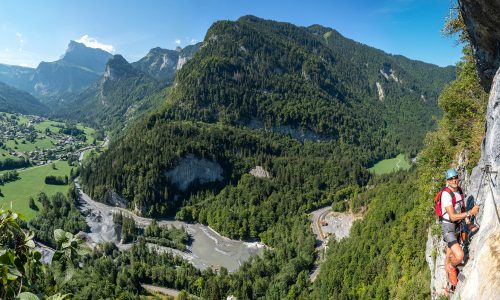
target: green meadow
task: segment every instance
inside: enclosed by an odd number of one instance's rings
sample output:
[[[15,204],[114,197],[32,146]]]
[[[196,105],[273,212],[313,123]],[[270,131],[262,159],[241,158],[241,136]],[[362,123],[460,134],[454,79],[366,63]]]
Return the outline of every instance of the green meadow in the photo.
[[[43,138],[37,138],[34,143],[32,143],[28,141],[23,140],[19,141],[20,140],[13,141],[15,140],[9,140],[5,142],[5,144],[8,148],[17,150],[23,152],[33,151],[37,148],[42,149],[50,149],[54,148],[53,143],[57,142],[57,140],[50,138],[45,137]]]
[[[17,159],[17,157],[10,155],[8,151],[1,148],[0,149],[0,161],[2,161],[8,158],[15,159]]]
[[[59,131],[61,126],[64,126],[64,123],[60,122],[53,121],[49,120],[47,120],[34,124],[34,128],[39,132],[45,132],[46,129],[49,128],[49,130],[53,132],[57,132]]]
[[[401,170],[408,170],[411,166],[411,164],[403,154],[399,154],[396,158],[382,160],[377,163],[371,168],[367,169],[371,172],[377,175],[387,174],[393,172]]]
[[[56,169],[53,169],[52,164],[17,170],[19,174],[20,179],[16,181],[7,183],[0,186],[1,193],[0,198],[0,206],[6,208],[10,208],[12,203],[12,209],[24,215],[27,221],[36,215],[36,211],[29,208],[28,201],[30,196],[36,199],[37,195],[42,191],[48,195],[52,195],[58,192],[67,193],[69,185],[47,185],[44,181],[46,176],[51,175],[64,177],[65,175],[69,176],[71,168],[66,161],[54,161]],[[0,173],[1,175],[7,171],[0,172]],[[36,202],[39,207],[41,205],[37,202]]]

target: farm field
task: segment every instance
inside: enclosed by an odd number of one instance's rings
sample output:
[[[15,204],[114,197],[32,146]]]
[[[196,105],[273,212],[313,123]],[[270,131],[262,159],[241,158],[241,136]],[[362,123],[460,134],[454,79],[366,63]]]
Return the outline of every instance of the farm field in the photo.
[[[408,170],[411,166],[411,164],[406,158],[403,154],[399,154],[396,158],[382,160],[377,163],[371,168],[367,169],[371,172],[377,175],[387,174],[393,172],[401,170]]]
[[[0,185],[2,196],[0,196],[0,206],[6,208],[10,208],[12,202],[12,209],[24,215],[27,221],[36,215],[36,211],[29,208],[28,201],[30,196],[36,199],[37,194],[43,191],[48,195],[52,195],[58,192],[66,193],[68,189],[69,185],[47,185],[44,181],[46,176],[50,175],[63,177],[65,176],[69,176],[71,168],[66,161],[55,161],[56,170],[52,168],[52,163],[46,165],[17,170],[19,174],[20,179],[13,182],[10,182]],[[2,171],[0,174],[6,173],[8,171]]]

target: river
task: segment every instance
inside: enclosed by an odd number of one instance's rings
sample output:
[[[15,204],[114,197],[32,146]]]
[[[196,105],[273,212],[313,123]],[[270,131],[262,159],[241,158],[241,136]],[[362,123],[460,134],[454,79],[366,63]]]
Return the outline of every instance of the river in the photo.
[[[160,220],[156,222],[161,226],[169,226],[184,227],[191,237],[192,242],[187,251],[181,251],[166,247],[162,247],[151,244],[148,246],[156,248],[160,252],[169,252],[182,257],[192,263],[195,267],[201,269],[226,267],[230,273],[236,271],[244,261],[248,260],[252,256],[263,254],[265,244],[256,242],[251,243],[237,240],[233,240],[222,236],[207,226],[200,224],[191,224],[179,221],[171,220]],[[86,220],[91,230],[89,237],[96,243],[104,241],[109,241],[115,243],[120,250],[125,250],[131,247],[133,244],[121,244],[118,239],[118,235],[116,231],[117,227],[112,220],[112,214],[119,211],[134,218],[137,226],[143,228],[147,226],[151,223],[152,219],[137,216],[130,211],[122,208],[110,206],[93,200],[79,188],[78,182],[76,183],[80,196],[78,208],[87,215]]]

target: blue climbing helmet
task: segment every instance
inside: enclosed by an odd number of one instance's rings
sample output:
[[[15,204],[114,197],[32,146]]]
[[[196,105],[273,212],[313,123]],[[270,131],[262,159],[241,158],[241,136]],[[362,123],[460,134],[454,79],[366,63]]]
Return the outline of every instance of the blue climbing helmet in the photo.
[[[446,178],[447,180],[455,176],[458,176],[458,174],[456,170],[454,169],[448,169],[446,172]]]

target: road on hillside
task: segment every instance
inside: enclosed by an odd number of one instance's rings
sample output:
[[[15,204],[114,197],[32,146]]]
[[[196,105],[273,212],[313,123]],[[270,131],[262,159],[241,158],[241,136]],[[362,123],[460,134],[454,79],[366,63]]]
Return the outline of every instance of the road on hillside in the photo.
[[[147,284],[141,284],[141,286],[145,289],[150,291],[154,291],[162,293],[166,295],[170,295],[171,296],[176,297],[179,295],[180,291],[173,289],[163,287],[155,286]]]
[[[324,217],[327,214],[332,210],[331,206],[328,206],[317,210],[310,213],[311,227],[314,234],[316,238],[316,250],[318,254],[318,258],[314,265],[313,270],[309,277],[310,281],[314,282],[318,275],[320,270],[320,264],[322,259],[321,254],[327,242],[324,235],[320,222]]]
[[[317,243],[320,243],[320,247],[322,246],[325,240],[325,237],[320,223],[324,218],[325,215],[329,213],[332,209],[330,205],[326,207],[322,208],[315,211],[311,212],[310,217],[312,224],[311,224],[314,235],[315,234],[317,241]]]
[[[325,258],[323,256],[328,243],[328,239],[332,236],[338,240],[347,237],[354,221],[360,217],[349,213],[332,212],[331,206],[328,206],[314,211],[309,214],[311,222],[311,227],[316,238],[316,249],[318,256],[318,258],[309,277],[313,283],[319,273],[319,267]],[[325,226],[321,226],[321,220],[326,222]]]

